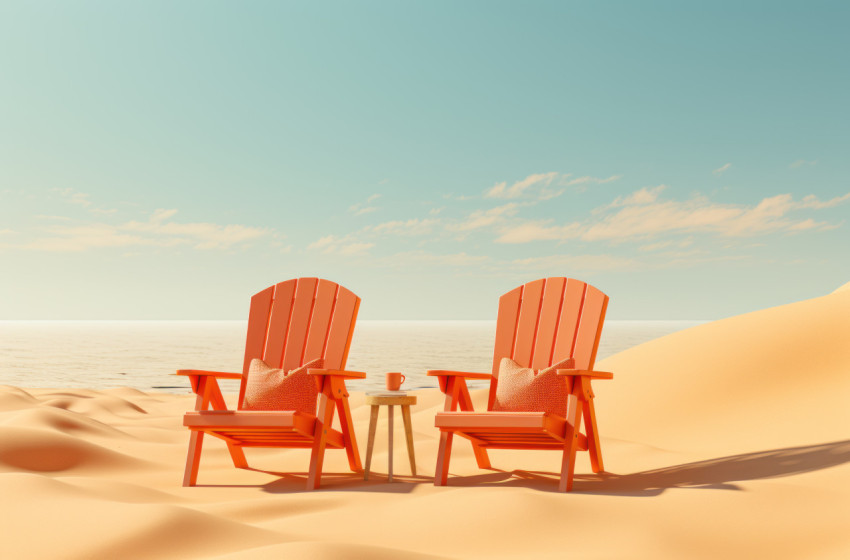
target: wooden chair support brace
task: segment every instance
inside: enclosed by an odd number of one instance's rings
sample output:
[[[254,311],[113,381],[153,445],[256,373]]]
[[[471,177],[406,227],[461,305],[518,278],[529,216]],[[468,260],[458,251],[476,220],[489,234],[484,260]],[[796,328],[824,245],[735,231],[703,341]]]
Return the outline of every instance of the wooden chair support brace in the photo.
[[[591,372],[599,374],[606,374],[606,376],[575,375],[572,372],[568,374],[561,372],[569,370],[559,370],[559,375],[566,375],[570,388],[571,394],[576,397],[584,420],[587,443],[593,473],[603,472],[604,468],[598,431],[594,401],[595,395],[591,386],[591,378],[607,379],[614,376],[606,372]]]
[[[559,483],[559,491],[564,492],[569,492],[572,488],[576,455],[578,448],[580,429],[582,414],[582,402],[573,394],[568,395],[567,418],[567,426],[562,459],[560,482]]]
[[[319,487],[321,478],[321,472],[327,441],[327,431],[332,425],[335,408],[334,404],[330,402],[333,398],[333,391],[332,384],[325,379],[323,383],[323,388],[319,398],[319,403],[309,470],[308,474],[307,489],[312,490]]]
[[[195,411],[216,410],[228,410],[215,375],[189,375],[192,388],[196,395]],[[190,438],[187,461],[183,482],[183,486],[193,486],[197,483],[197,479],[204,436],[203,431],[194,430],[190,431]],[[240,468],[247,468],[248,464],[242,448],[230,442],[226,442],[228,450],[235,467]]]
[[[472,377],[472,375],[457,375],[461,372],[452,372],[456,375],[442,375],[436,372],[429,372],[429,374],[438,376],[440,386],[446,396],[443,411],[450,412],[457,410],[473,412],[474,411],[470,395],[466,383],[466,377]],[[447,484],[448,469],[454,433],[450,431],[441,431],[437,467],[435,475],[435,485],[443,485]],[[473,452],[479,468],[491,468],[489,456],[486,450],[478,444],[470,440],[473,448]],[[490,378],[490,374],[473,374],[477,378]]]
[[[340,420],[341,431],[343,435],[347,457],[350,469],[355,472],[363,471],[359,453],[353,431],[353,421],[348,397],[350,397],[345,387],[344,380],[335,376],[330,379],[333,397]]]

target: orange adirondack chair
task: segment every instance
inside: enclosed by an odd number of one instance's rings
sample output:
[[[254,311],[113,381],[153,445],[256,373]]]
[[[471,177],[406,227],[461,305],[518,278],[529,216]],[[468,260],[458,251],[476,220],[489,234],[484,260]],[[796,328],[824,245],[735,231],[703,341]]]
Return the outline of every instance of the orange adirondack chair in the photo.
[[[319,488],[325,448],[346,449],[351,471],[362,471],[344,379],[365,379],[365,373],[344,371],[361,298],[336,283],[316,278],[298,278],[279,283],[254,295],[251,300],[243,369],[242,374],[197,370],[178,370],[177,374],[189,377],[193,391],[197,394],[195,411],[184,414],[184,424],[191,432],[183,486],[196,485],[204,433],[225,440],[235,467],[248,468],[243,447],[312,448],[307,484],[308,489]],[[320,392],[317,414],[296,410],[243,410],[249,366],[253,358],[260,358],[272,367],[289,371],[318,358],[324,359],[324,369],[308,369]],[[227,410],[216,378],[242,379],[237,410]],[[339,414],[341,431],[332,428],[335,408]]]
[[[551,277],[530,282],[502,295],[499,305],[492,374],[431,369],[427,374],[438,377],[440,388],[446,394],[444,411],[436,414],[435,424],[441,431],[435,479],[435,485],[446,485],[453,437],[457,434],[471,441],[478,467],[491,468],[486,449],[549,449],[563,451],[559,491],[568,491],[572,488],[576,451],[589,450],[593,472],[602,472],[603,465],[591,386],[591,379],[613,379],[613,373],[592,371],[599,342],[609,297],[592,286],[574,279]],[[506,356],[522,366],[537,370],[571,359],[557,369],[557,375],[566,385],[566,418],[551,413],[531,411],[494,411],[500,363]],[[490,380],[488,411],[474,412],[466,383],[466,378]],[[586,425],[586,434],[579,433],[582,416]]]

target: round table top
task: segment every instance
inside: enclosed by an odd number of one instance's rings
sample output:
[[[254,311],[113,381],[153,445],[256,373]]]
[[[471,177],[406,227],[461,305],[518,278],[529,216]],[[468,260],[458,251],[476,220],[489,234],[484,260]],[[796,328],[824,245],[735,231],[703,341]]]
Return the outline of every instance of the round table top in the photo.
[[[395,392],[385,391],[387,392],[373,393],[366,393],[366,405],[415,405],[417,401],[417,397],[414,395],[409,395],[404,391]]]

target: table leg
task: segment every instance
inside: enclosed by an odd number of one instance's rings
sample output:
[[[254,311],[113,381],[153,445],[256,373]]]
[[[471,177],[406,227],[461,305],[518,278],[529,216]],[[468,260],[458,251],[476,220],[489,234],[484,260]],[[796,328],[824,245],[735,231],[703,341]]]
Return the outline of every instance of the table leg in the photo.
[[[415,476],[416,472],[412,430],[412,425],[410,411],[410,405],[401,405],[404,425],[408,452],[412,475]]]
[[[379,407],[378,405],[372,405],[371,410],[366,458],[364,480],[368,480],[373,451],[378,417]]]
[[[388,405],[388,416],[389,414],[388,423],[388,483],[393,481],[393,426],[394,405]]]

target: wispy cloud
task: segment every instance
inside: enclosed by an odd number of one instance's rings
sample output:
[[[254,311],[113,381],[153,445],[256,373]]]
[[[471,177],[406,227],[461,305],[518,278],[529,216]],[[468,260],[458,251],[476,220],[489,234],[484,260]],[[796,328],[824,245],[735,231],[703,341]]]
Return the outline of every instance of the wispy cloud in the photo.
[[[585,185],[592,184],[603,184],[616,181],[622,178],[622,175],[612,175],[606,178],[601,178],[590,176],[584,176],[566,181],[567,186]]]
[[[575,238],[581,235],[583,228],[580,223],[574,223],[563,225],[550,225],[554,220],[542,220],[538,221],[530,221],[516,225],[509,226],[502,228],[501,233],[495,241],[498,243],[506,243],[511,244],[526,243],[534,241],[553,240],[563,240]]]
[[[368,226],[363,229],[377,234],[404,235],[424,235],[432,232],[434,226],[440,222],[438,219],[411,219],[409,220],[399,220],[386,222],[373,226]]]
[[[507,204],[486,210],[477,210],[472,212],[464,219],[457,223],[447,226],[447,229],[455,231],[470,231],[490,226],[504,219],[517,213],[519,206],[517,203],[507,203]]]
[[[375,206],[371,206],[370,204],[382,196],[379,194],[373,194],[367,198],[365,202],[361,202],[351,205],[347,210],[355,215],[361,215],[373,212],[379,209]]]
[[[555,225],[553,220],[532,220],[520,223],[515,222],[500,229],[497,243],[525,243],[536,241],[579,239],[586,241],[601,241],[618,242],[651,238],[658,235],[669,234],[711,233],[728,237],[742,237],[778,231],[794,232],[815,229],[829,229],[836,226],[806,218],[794,219],[788,215],[795,210],[831,208],[850,199],[850,193],[822,202],[813,194],[795,202],[790,194],[783,194],[763,199],[755,206],[724,204],[715,203],[704,197],[696,197],[686,201],[658,201],[661,186],[654,189],[644,189],[618,199],[598,212],[589,220]]]
[[[617,207],[637,205],[653,203],[657,200],[662,191],[666,189],[666,185],[660,185],[653,188],[644,187],[626,196],[619,196],[609,205],[597,210],[597,212],[603,210]]]
[[[834,207],[846,201],[850,200],[850,193],[833,198],[827,201],[821,201],[814,195],[808,195],[803,198],[799,206],[802,208],[806,208],[821,209]]]
[[[37,238],[24,244],[22,248],[31,250],[51,252],[80,252],[92,249],[156,245],[165,246],[177,244],[172,241],[158,240],[142,236],[123,233],[113,226],[106,224],[93,224],[80,226],[57,226],[49,229],[47,236]]]
[[[346,256],[356,256],[365,255],[375,244],[356,241],[350,235],[339,237],[332,235],[322,237],[306,247],[309,250],[316,250],[325,254],[334,254]]]
[[[725,236],[745,236],[774,231],[789,230],[799,222],[785,217],[790,211],[804,207],[801,202],[794,202],[791,195],[783,194],[763,199],[754,207],[714,203],[703,197],[697,197],[688,201],[666,201],[626,207],[596,223],[590,225],[581,233],[581,238],[588,241],[599,240],[623,240],[633,238],[650,237],[658,234],[674,232],[709,232]]]
[[[730,168],[731,168],[732,164],[731,163],[727,163],[722,166],[718,168],[713,170],[712,173],[716,175],[720,175],[722,174]]]
[[[263,237],[272,233],[270,229],[239,225],[221,225],[207,222],[185,223],[169,221],[178,211],[174,209],[157,209],[146,223],[133,221],[118,226],[119,231],[126,231],[150,234],[171,244],[177,244],[186,243],[198,249],[226,249]]]
[[[662,249],[679,248],[685,248],[693,244],[694,241],[692,237],[681,240],[672,240],[662,241],[645,245],[638,247],[638,250],[642,252],[654,252]]]
[[[808,160],[800,159],[793,162],[789,165],[789,168],[794,169],[806,166],[813,166],[817,164],[819,160]]]
[[[512,260],[511,268],[542,275],[561,274],[566,270],[589,274],[600,272],[645,270],[650,269],[666,269],[674,267],[691,266],[710,263],[748,260],[748,255],[734,255],[730,254],[714,255],[699,250],[681,251],[674,250],[650,256],[645,254],[641,259],[607,254],[554,255]]]
[[[439,254],[422,251],[408,251],[395,254],[385,260],[386,264],[392,266],[401,266],[422,265],[431,267],[434,266],[445,266],[460,267],[479,266],[492,261],[491,257],[483,255],[470,255],[465,252],[454,253],[450,254]]]
[[[494,198],[513,199],[521,197],[527,191],[532,187],[536,185],[543,188],[551,184],[554,179],[558,176],[558,172],[547,172],[549,173],[534,174],[530,175],[523,179],[514,183],[509,188],[506,182],[501,182],[488,189],[485,193],[485,198]],[[552,194],[545,191],[545,195],[551,198]]]
[[[512,260],[512,265],[545,273],[567,270],[585,272],[591,272],[634,269],[640,266],[639,261],[628,257],[620,257],[606,254],[594,255],[553,255]]]
[[[91,206],[90,196],[89,194],[76,191],[70,188],[55,188],[50,190],[64,198],[67,202],[85,207]]]
[[[821,229],[825,226],[830,225],[825,222],[817,222],[810,218],[792,225],[787,228],[791,231],[803,231],[813,229]]]
[[[272,230],[240,225],[221,225],[207,222],[185,223],[169,221],[178,211],[159,209],[152,213],[147,222],[131,221],[115,225],[106,223],[64,224],[51,225],[44,229],[44,233],[29,241],[22,243],[19,248],[43,251],[76,252],[92,249],[114,247],[153,246],[166,247],[184,245],[203,250],[218,249],[227,249],[273,234]]]
[[[56,194],[57,194],[68,202],[68,203],[80,206],[92,213],[99,214],[113,214],[118,210],[99,206],[94,206],[90,198],[91,194],[80,192],[70,188],[54,188],[49,191]]]
[[[70,217],[66,216],[52,215],[40,214],[36,214],[34,217],[40,220],[61,221],[66,222],[70,222],[74,220]]]

